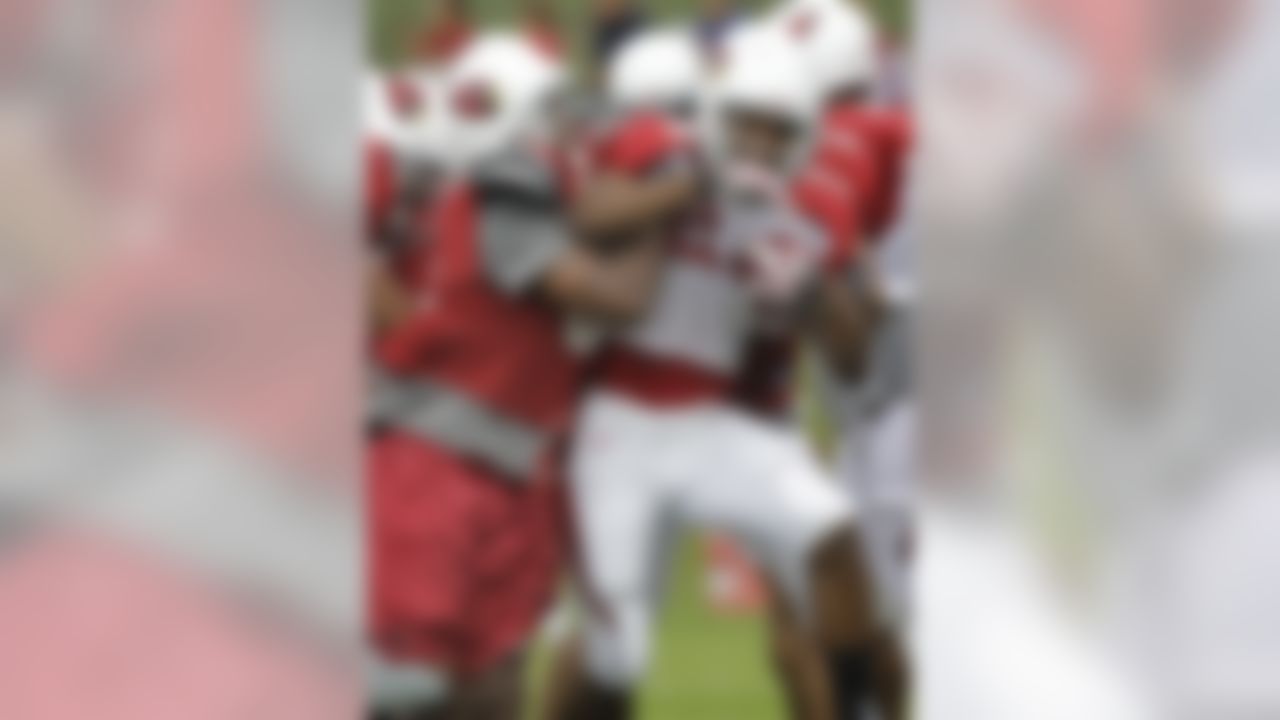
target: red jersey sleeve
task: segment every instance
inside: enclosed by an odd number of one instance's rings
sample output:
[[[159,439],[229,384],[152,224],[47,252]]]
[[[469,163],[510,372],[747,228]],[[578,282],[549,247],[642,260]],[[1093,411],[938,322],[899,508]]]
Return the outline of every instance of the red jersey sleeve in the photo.
[[[639,113],[625,119],[602,136],[595,150],[595,166],[601,170],[636,175],[649,174],[692,152],[692,144],[688,135],[677,123],[658,113]]]
[[[365,194],[364,203],[366,235],[370,242],[376,243],[380,231],[394,208],[397,195],[397,182],[394,159],[390,149],[382,142],[370,141],[365,144],[364,157],[364,186]]]
[[[828,113],[824,119],[816,153],[817,162],[827,171],[835,175],[844,185],[850,200],[865,205],[872,194],[877,181],[878,164],[874,146],[867,140],[861,116],[855,108],[841,107]]]
[[[898,219],[907,172],[907,167],[913,143],[914,130],[909,113],[904,110],[881,110],[870,118],[869,130],[876,152],[878,171],[876,192],[868,223],[872,233],[879,235],[888,229]]]
[[[827,169],[819,165],[800,176],[794,185],[792,191],[793,200],[802,213],[823,230],[829,241],[826,262],[827,269],[838,271],[845,269],[855,261],[861,251],[862,243],[861,225],[858,206],[842,180]]]

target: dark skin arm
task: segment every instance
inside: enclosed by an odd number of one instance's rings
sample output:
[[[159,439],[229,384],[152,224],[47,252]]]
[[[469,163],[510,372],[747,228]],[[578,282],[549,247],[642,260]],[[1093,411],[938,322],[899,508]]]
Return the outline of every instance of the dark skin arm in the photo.
[[[697,173],[691,170],[669,173],[652,178],[636,179],[616,174],[607,174],[593,178],[576,198],[570,214],[573,225],[581,235],[587,238],[603,239],[632,234],[636,228],[653,224],[655,218],[668,218],[692,206],[701,195],[702,182]]]
[[[639,233],[634,241],[608,252],[580,244],[573,245],[552,264],[539,287],[543,295],[560,307],[610,326],[625,325],[638,320],[644,315],[656,291],[667,254],[659,232]]]
[[[824,273],[818,281],[815,290],[816,300],[811,318],[812,329],[829,358],[836,373],[844,380],[857,381],[867,372],[874,335],[885,313],[884,301],[869,269],[859,266],[857,282],[852,282],[844,273]]]
[[[413,304],[411,294],[394,275],[382,257],[372,257],[367,264],[366,289],[370,324],[373,337],[377,338],[408,320],[413,313]]]
[[[657,288],[667,256],[667,244],[672,222],[696,203],[701,195],[702,183],[696,172],[690,169],[642,179],[616,174],[602,174],[593,178],[574,200],[568,211],[578,239],[549,269],[540,288],[543,295],[559,306],[610,326],[625,325],[639,320],[647,310]]]

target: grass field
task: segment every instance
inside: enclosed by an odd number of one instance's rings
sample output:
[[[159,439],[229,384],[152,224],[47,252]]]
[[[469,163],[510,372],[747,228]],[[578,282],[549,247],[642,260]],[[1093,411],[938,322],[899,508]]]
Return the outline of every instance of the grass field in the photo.
[[[707,720],[711,719],[772,720],[785,717],[782,701],[770,669],[763,626],[756,618],[726,616],[712,611],[704,600],[701,558],[690,543],[681,555],[669,603],[661,626],[653,675],[645,686],[642,698],[643,718],[667,720]]]
[[[641,689],[639,720],[781,720],[786,717],[780,692],[771,672],[763,624],[755,617],[721,615],[711,610],[702,595],[703,565],[697,543],[690,541],[678,555],[656,643],[652,671]],[[545,646],[535,652],[530,691],[531,704],[536,704],[550,655]]]

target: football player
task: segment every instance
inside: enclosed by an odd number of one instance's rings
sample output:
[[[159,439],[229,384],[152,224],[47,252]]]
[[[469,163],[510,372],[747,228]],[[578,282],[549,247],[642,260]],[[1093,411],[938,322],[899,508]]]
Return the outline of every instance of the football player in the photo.
[[[375,432],[368,459],[369,608],[372,637],[378,657],[373,674],[376,712],[389,717],[516,717],[522,651],[553,592],[560,569],[560,530],[556,512],[558,460],[577,399],[584,358],[570,341],[569,319],[584,316],[605,323],[621,323],[642,313],[658,277],[663,248],[645,234],[625,233],[629,219],[673,213],[696,197],[702,182],[694,175],[673,175],[648,183],[602,183],[577,189],[559,159],[562,142],[557,109],[569,85],[564,67],[517,35],[498,34],[475,40],[450,71],[445,90],[452,120],[449,137],[462,169],[442,187],[432,209],[429,278],[413,297],[413,315],[379,340],[376,354],[380,372],[371,391]],[[414,690],[426,686],[432,673],[449,683],[448,702],[434,707]]]
[[[646,670],[652,624],[672,543],[681,528],[691,525],[727,531],[745,544],[781,589],[789,608],[820,650],[832,709],[848,718],[867,704],[872,672],[871,646],[876,635],[874,601],[852,529],[853,508],[822,467],[801,433],[761,418],[737,404],[732,394],[752,340],[762,330],[789,334],[810,329],[838,364],[856,366],[865,354],[867,332],[846,281],[856,228],[837,200],[801,180],[812,154],[821,109],[818,95],[793,47],[769,27],[747,27],[732,37],[718,57],[700,113],[686,110],[702,80],[695,36],[687,31],[664,31],[633,42],[618,58],[610,74],[613,93],[625,113],[600,143],[598,164],[637,177],[661,177],[694,161],[687,154],[652,141],[694,117],[706,139],[701,151],[715,167],[714,198],[664,229],[673,253],[654,304],[643,320],[612,347],[581,415],[571,465],[576,526],[581,540],[588,607],[583,648],[584,679],[555,711],[562,718],[628,717],[634,686]]]

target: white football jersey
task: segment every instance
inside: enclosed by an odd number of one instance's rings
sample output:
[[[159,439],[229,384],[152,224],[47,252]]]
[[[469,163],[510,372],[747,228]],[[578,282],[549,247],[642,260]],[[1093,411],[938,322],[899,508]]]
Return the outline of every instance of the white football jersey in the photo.
[[[776,251],[771,254],[783,263],[789,253],[806,253],[827,245],[823,232],[791,205],[756,207],[720,202],[703,222],[693,223],[682,239],[679,250],[667,268],[662,287],[647,318],[625,338],[624,344],[653,357],[672,359],[729,377],[738,374],[746,344],[755,329],[754,274],[747,259],[747,249],[767,244]]]

